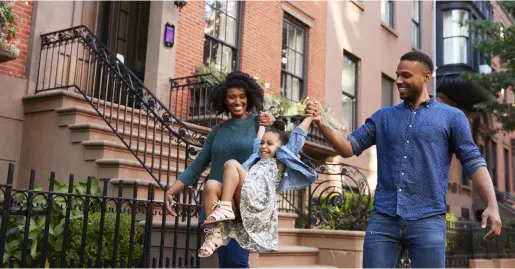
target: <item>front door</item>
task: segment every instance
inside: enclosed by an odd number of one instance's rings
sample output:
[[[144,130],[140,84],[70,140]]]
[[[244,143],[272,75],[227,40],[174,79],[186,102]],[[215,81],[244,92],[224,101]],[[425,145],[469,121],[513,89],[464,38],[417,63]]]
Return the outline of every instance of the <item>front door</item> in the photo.
[[[108,46],[109,50],[119,58],[140,80],[144,81],[148,32],[150,5],[151,1],[107,1],[101,3],[103,6],[103,15],[100,21],[101,25],[101,34],[103,41]]]

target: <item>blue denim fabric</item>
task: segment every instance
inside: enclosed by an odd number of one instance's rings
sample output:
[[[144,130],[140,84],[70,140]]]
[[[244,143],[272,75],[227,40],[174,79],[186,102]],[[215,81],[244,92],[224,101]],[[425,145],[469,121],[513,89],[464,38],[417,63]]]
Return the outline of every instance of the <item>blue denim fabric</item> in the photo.
[[[377,211],[394,217],[398,215],[407,220],[414,220],[446,213],[446,196],[448,185],[448,173],[453,154],[459,159],[466,173],[469,177],[481,166],[487,166],[472,138],[469,121],[463,112],[458,109],[436,101],[433,97],[415,109],[407,102],[391,107],[383,108],[372,115],[365,124],[348,136],[354,154],[359,155],[366,149],[374,145],[377,149],[378,177],[374,200],[374,207]]]
[[[278,188],[278,192],[282,192],[286,190],[297,189],[303,189],[310,185],[316,180],[317,174],[313,169],[301,161],[299,153],[304,145],[307,134],[307,131],[297,126],[293,131],[286,145],[279,147],[276,152],[276,159],[283,163],[285,166],[285,171],[281,182]],[[260,138],[255,138],[253,144],[253,154],[241,165],[247,172],[253,164],[258,161],[261,157],[258,151],[260,146],[261,140]]]
[[[414,268],[445,268],[445,256],[446,226],[445,215],[441,214],[430,217],[417,220],[405,220],[399,217],[393,217],[379,213],[374,210],[371,215],[367,228],[364,242],[363,265],[364,268],[395,268],[403,254],[405,249],[408,249],[412,266]]]
[[[231,239],[227,246],[223,246],[218,249],[218,253],[219,265],[220,268],[250,268],[249,263],[249,257],[250,251],[244,249],[240,246],[236,240]]]

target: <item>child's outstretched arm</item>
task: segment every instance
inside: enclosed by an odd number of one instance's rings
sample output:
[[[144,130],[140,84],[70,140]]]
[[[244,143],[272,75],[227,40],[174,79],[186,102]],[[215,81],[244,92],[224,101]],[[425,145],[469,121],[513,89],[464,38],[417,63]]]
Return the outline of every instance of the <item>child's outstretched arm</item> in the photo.
[[[301,124],[298,126],[305,130],[308,130],[312,122],[313,118],[312,116],[309,116],[305,117]]]
[[[256,138],[262,139],[263,136],[265,132],[265,126],[261,125],[260,124],[257,132]]]

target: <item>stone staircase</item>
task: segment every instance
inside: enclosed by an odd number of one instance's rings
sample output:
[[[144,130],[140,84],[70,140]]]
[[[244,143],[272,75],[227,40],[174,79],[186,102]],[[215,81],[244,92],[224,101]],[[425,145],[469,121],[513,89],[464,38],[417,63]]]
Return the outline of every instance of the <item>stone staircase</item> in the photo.
[[[93,176],[100,180],[110,178],[110,188],[114,189],[122,180],[124,184],[123,197],[132,197],[134,182],[139,184],[138,198],[147,199],[146,185],[152,184],[156,186],[155,200],[163,201],[163,191],[148,172],[127,148],[127,147],[84,98],[79,94],[67,91],[50,91],[30,96],[24,98],[26,124],[23,140],[23,144],[27,151],[32,151],[33,156],[48,156],[48,158],[30,158],[29,154],[21,157],[21,166],[35,168],[42,175],[48,174],[50,168],[59,167],[67,167],[71,171],[56,171],[57,174],[66,175],[73,172],[76,179],[83,180],[89,176]],[[106,118],[110,120],[113,125],[118,123],[119,134],[132,141],[131,149],[147,160],[148,167],[160,174],[160,181],[162,185],[173,184],[177,175],[184,171],[186,163],[191,164],[191,159],[187,162],[184,148],[178,147],[176,140],[171,142],[167,133],[160,131],[154,135],[152,131],[155,123],[151,121],[147,122],[145,116],[141,116],[142,112],[136,111],[129,113],[123,113],[123,108],[119,116],[115,108],[111,115],[110,104],[106,104]],[[36,177],[36,184],[43,185],[46,178]],[[22,180],[28,178],[25,168],[20,174]],[[151,157],[162,156],[150,163]],[[104,108],[100,104],[99,108],[102,112]],[[123,124],[131,126],[124,129]],[[118,191],[109,193],[113,196]],[[205,179],[206,172],[201,180]],[[201,131],[208,132],[199,127]],[[56,163],[61,165],[52,165]]]

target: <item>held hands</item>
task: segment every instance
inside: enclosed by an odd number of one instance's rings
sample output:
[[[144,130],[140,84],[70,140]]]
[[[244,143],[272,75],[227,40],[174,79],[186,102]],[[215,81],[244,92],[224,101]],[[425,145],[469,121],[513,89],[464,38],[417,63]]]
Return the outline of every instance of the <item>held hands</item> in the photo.
[[[274,123],[275,119],[275,117],[269,112],[264,112],[260,111],[258,117],[258,121],[261,126],[270,126]]]
[[[482,228],[486,228],[487,222],[489,219],[492,223],[490,231],[484,236],[484,239],[488,240],[497,237],[501,234],[502,223],[500,218],[498,208],[496,207],[489,206],[483,211],[482,218]]]
[[[308,116],[313,118],[312,120],[316,123],[320,122],[322,119],[321,115],[323,110],[322,106],[319,101],[315,100],[316,101],[311,101],[306,104],[305,113]]]
[[[173,216],[177,216],[176,210],[174,204],[175,202],[173,197],[170,193],[166,193],[165,197],[165,201],[167,212],[169,215]]]

